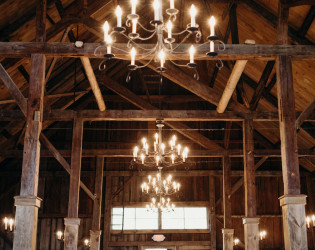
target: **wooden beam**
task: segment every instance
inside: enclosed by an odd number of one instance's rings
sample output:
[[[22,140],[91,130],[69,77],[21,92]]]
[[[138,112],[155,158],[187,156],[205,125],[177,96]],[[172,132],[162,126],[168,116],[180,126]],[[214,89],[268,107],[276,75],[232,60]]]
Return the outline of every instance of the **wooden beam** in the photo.
[[[253,124],[253,120],[246,119],[243,123],[243,137],[244,169],[244,178],[245,200],[245,217],[243,220],[244,227],[245,249],[248,250],[252,250],[259,249],[258,226],[259,219],[256,218],[257,209],[256,200],[255,170],[255,165],[253,153],[254,149]]]
[[[101,234],[101,225],[102,209],[101,211],[102,203],[102,196],[103,182],[103,178],[104,158],[102,157],[97,157],[96,160],[95,181],[95,199],[93,205],[92,227],[90,231],[90,249],[93,250],[100,250]]]
[[[223,193],[224,221],[224,228],[231,229],[232,229],[232,222],[231,217],[232,213],[231,206],[231,160],[229,156],[225,156],[222,158],[223,162]]]
[[[283,6],[286,7],[294,7],[304,5],[315,5],[315,1],[313,0],[289,0],[285,2],[284,2]]]
[[[87,76],[92,90],[94,94],[96,100],[100,111],[104,111],[106,108],[104,100],[100,89],[97,81],[89,58],[85,57],[80,57],[82,63]]]
[[[230,100],[232,95],[241,76],[244,70],[247,63],[247,60],[238,60],[235,64],[227,83],[227,84],[219,102],[217,108],[217,112],[219,113],[223,113],[225,110]]]
[[[38,180],[40,153],[40,146],[39,137],[42,128],[43,110],[43,105],[45,77],[46,57],[41,54],[33,54],[31,57],[31,65],[29,91],[29,98],[26,106],[18,90],[14,87],[9,91],[14,91],[14,98],[18,96],[19,103],[23,108],[28,110],[23,114],[26,114],[26,128],[24,142],[24,150],[22,168],[21,185],[20,196],[15,196],[15,204],[16,208],[15,219],[15,224],[13,249],[21,249],[30,250],[36,248],[37,225],[38,215],[38,209],[40,206],[40,199],[37,197],[38,193]],[[46,35],[45,29],[46,27],[46,18],[47,4],[46,0],[37,0],[36,17],[36,41],[44,42]],[[14,84],[11,80],[10,85]],[[5,79],[10,81],[10,78]]]
[[[136,179],[136,176],[131,176],[128,180],[124,182],[122,186],[120,186],[112,195],[112,199],[111,197],[112,201],[118,194],[119,196],[119,193],[125,189],[125,187],[129,185],[132,181]]]
[[[297,245],[301,249],[307,249],[307,235],[305,223],[305,212],[306,196],[300,194],[300,178],[299,165],[297,153],[297,136],[295,126],[295,118],[294,114],[295,108],[295,101],[293,83],[292,63],[289,56],[279,56],[276,61],[277,77],[277,90],[278,100],[279,122],[281,146],[281,154],[284,189],[284,195],[280,199],[280,204],[282,208],[283,220],[284,241],[286,249],[293,249]],[[278,8],[278,15],[277,44],[288,44],[288,31],[289,9],[282,5],[283,1],[279,1]]]
[[[210,233],[211,249],[214,250],[216,249],[216,216],[215,197],[215,179],[212,175],[212,177],[209,177],[209,197],[210,215]]]
[[[112,191],[111,186],[112,188],[111,179],[112,179],[111,176],[106,176],[105,198],[104,220],[104,225],[103,244],[103,249],[106,250],[107,250],[110,242],[111,226],[111,204],[112,200],[111,199],[112,195]]]
[[[115,157],[124,158],[132,158],[132,150],[128,149],[84,149],[82,152],[82,157],[95,157],[99,156],[111,158],[117,158]],[[221,157],[227,154],[231,157],[243,157],[243,151],[240,149],[231,149],[226,151],[218,150],[191,150],[189,158],[214,158]],[[63,157],[71,157],[71,150],[59,150],[55,151],[51,148],[48,150],[41,150],[41,157],[46,158],[52,157],[56,157],[57,161],[62,162],[57,155],[57,151]],[[281,151],[278,149],[258,149],[253,152],[254,157],[266,157],[264,156],[273,157],[281,157]],[[18,158],[23,157],[23,150],[5,150],[0,152],[0,156],[4,156],[10,158]],[[315,157],[315,152],[311,150],[299,150],[299,157]],[[65,164],[61,165],[65,168],[67,172],[68,166],[66,169]],[[91,197],[90,192],[86,193]]]
[[[69,194],[68,213],[68,217],[71,218],[78,218],[79,195],[80,180],[81,164],[82,147],[83,131],[83,121],[79,119],[75,119],[73,123],[73,128],[72,149],[71,158],[70,181]]]
[[[261,45],[231,44],[226,44],[226,48],[225,51],[220,51],[220,58],[223,60],[275,60],[276,56],[284,55],[288,55],[294,60],[315,60],[315,47],[311,43],[307,43],[311,45]],[[91,58],[96,58],[93,51],[100,45],[97,43],[85,43],[83,48],[77,48],[71,43],[49,42],[44,43],[28,42],[0,42],[0,56],[5,57],[30,57],[31,54],[38,53],[44,54],[49,57],[76,57],[85,56]],[[126,49],[126,44],[122,43],[118,43],[114,46],[118,49],[113,51],[117,57],[128,60],[130,57],[129,53],[119,51]],[[201,57],[200,60],[216,60],[216,58],[206,57],[204,56],[209,50],[208,43],[197,48],[196,57]],[[178,58],[185,60],[189,60],[189,53],[184,53],[182,54],[176,54],[176,58],[169,56],[168,59],[178,60]],[[189,50],[190,44],[181,44],[177,50],[185,52]],[[152,49],[156,44],[141,44],[146,49]],[[100,49],[98,53],[104,54],[105,50]],[[139,50],[139,54],[144,51]],[[148,56],[147,60],[152,59]],[[218,47],[215,48],[217,51]]]
[[[305,36],[307,33],[315,17],[315,7],[314,5],[312,6],[311,7],[304,20],[303,23],[298,31],[298,34],[301,36]]]
[[[250,103],[250,108],[252,111],[256,109],[261,98],[265,90],[265,85],[266,87],[267,82],[272,71],[275,63],[275,61],[268,61],[267,63],[260,79],[258,82],[258,86],[256,88]]]
[[[114,81],[106,75],[102,75],[102,79],[101,81],[106,87],[128,100],[133,104],[138,107],[145,110],[148,109],[153,110],[157,110],[157,108],[144,100],[140,98],[128,89],[118,83]],[[223,148],[218,145],[199,133],[191,130],[185,123],[169,121],[165,124],[176,130],[183,135],[192,140],[198,144],[208,149],[216,149],[223,150]],[[157,116],[156,119],[160,119]]]
[[[296,130],[299,131],[301,126],[308,117],[309,116],[312,114],[315,108],[315,97],[310,103],[299,116],[296,121],[295,126]]]

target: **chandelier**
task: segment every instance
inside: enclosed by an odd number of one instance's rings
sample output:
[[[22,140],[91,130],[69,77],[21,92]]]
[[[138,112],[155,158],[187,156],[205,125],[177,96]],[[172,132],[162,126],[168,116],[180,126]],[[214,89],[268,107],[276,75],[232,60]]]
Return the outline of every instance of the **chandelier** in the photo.
[[[146,138],[142,138],[142,147],[136,146],[133,151],[133,159],[130,165],[138,164],[147,167],[156,167],[161,170],[164,167],[171,167],[176,166],[182,164],[186,164],[191,165],[190,161],[187,159],[189,150],[188,147],[182,147],[181,144],[176,144],[176,138],[174,134],[169,142],[169,147],[167,148],[165,144],[162,140],[162,129],[164,125],[163,121],[159,120],[155,123],[158,129],[158,133],[155,133],[154,138],[154,144],[150,148]]]
[[[156,212],[160,210],[163,212],[169,212],[174,211],[175,207],[175,204],[171,203],[170,198],[165,198],[165,196],[168,196],[176,193],[179,192],[180,186],[181,185],[177,182],[172,180],[172,176],[170,175],[165,179],[163,179],[162,172],[162,168],[159,168],[158,172],[155,177],[151,178],[153,177],[150,175],[148,177],[148,182],[144,182],[141,186],[141,189],[142,193],[147,194],[152,196],[150,205],[146,205],[147,211],[151,211]],[[154,197],[159,197],[159,201],[156,201],[158,200]]]
[[[116,25],[110,33],[109,23],[106,21],[103,26],[104,32],[104,41],[102,41],[100,46],[95,49],[94,56],[103,56],[106,58],[99,65],[100,71],[106,68],[105,62],[113,58],[124,60],[126,59],[117,57],[112,53],[112,49],[118,51],[126,53],[130,53],[130,64],[127,66],[129,70],[127,81],[130,77],[130,72],[140,68],[143,68],[149,65],[153,59],[161,64],[157,67],[157,71],[161,73],[166,70],[165,61],[168,60],[176,66],[190,68],[195,70],[194,77],[198,80],[199,76],[196,69],[197,65],[194,60],[206,57],[217,57],[217,52],[214,47],[215,42],[219,42],[218,51],[225,50],[225,44],[219,40],[215,33],[214,27],[216,22],[213,16],[209,19],[210,31],[207,42],[196,47],[193,44],[188,51],[180,51],[180,45],[184,43],[190,36],[195,36],[195,43],[200,42],[202,36],[196,21],[197,10],[192,3],[190,10],[190,22],[185,29],[177,33],[173,32],[173,23],[176,19],[179,10],[175,8],[174,0],[170,0],[170,5],[166,12],[168,16],[168,21],[164,23],[163,16],[162,0],[154,0],[153,4],[154,12],[154,19],[150,21],[152,29],[145,28],[139,21],[140,16],[136,12],[137,0],[131,0],[131,13],[127,15],[127,19],[124,27],[122,24],[122,10],[118,4],[116,11],[117,20]],[[127,50],[115,47],[116,35],[120,35],[127,39]],[[195,58],[196,48],[209,43],[209,51],[206,55],[199,58]],[[151,48],[141,46],[140,42],[149,40],[156,37],[156,44]],[[189,52],[189,62],[186,64],[179,64],[170,59],[183,60],[180,56]],[[136,64],[136,60],[149,60],[146,64],[141,66]],[[140,37],[139,28],[149,34],[145,37]],[[175,37],[187,34],[182,40],[175,43]],[[217,67],[223,67],[222,61],[218,59]],[[131,32],[126,35],[126,27],[131,28]],[[136,49],[141,50],[138,54]],[[106,54],[101,52],[106,50]]]

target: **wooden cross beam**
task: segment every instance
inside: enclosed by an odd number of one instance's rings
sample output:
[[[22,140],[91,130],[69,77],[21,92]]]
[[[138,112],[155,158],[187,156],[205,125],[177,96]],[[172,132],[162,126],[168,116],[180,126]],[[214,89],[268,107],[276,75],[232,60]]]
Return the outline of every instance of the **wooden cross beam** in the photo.
[[[261,45],[231,44],[226,44],[226,49],[219,52],[220,59],[225,60],[275,60],[276,56],[284,55],[289,56],[294,60],[315,60],[315,46],[311,45]],[[50,57],[76,57],[85,56],[91,58],[96,58],[94,51],[100,44],[96,43],[85,43],[83,48],[76,48],[73,43],[51,42],[42,43],[38,42],[0,42],[0,57],[30,57],[31,54],[36,53],[40,53]],[[126,60],[130,60],[130,54],[126,44],[124,43],[115,43],[112,48],[114,54],[118,57]],[[176,54],[176,57],[169,55],[168,59],[179,60],[189,60],[189,50],[190,44],[180,44],[177,50],[184,52],[181,54]],[[198,60],[217,60],[217,58],[212,58],[205,55],[209,50],[209,44],[205,44],[198,47],[195,55]],[[156,44],[142,44],[141,46],[147,49],[152,49]],[[106,47],[97,51],[100,57],[106,53]],[[154,55],[144,58],[138,57],[137,60],[150,60]],[[139,55],[143,52],[140,48],[138,52]],[[64,29],[63,25],[60,31]]]

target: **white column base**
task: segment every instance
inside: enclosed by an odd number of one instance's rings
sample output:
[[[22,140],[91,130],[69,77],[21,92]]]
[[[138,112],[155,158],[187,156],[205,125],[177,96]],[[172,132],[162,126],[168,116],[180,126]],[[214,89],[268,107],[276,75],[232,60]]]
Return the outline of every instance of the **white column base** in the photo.
[[[100,242],[101,230],[90,230],[90,250],[100,250]]]
[[[80,222],[80,219],[78,218],[65,218],[65,224],[64,243],[64,249],[67,250],[75,250],[77,249],[78,241],[78,234]]]
[[[306,228],[305,213],[306,195],[285,195],[279,198],[280,202],[280,206],[282,207],[283,223],[284,234],[285,248],[287,250],[292,250],[297,249],[301,250],[308,249],[307,244],[307,233]]]
[[[254,218],[247,217],[243,218],[244,229],[245,247],[246,250],[258,250],[259,248],[259,227],[258,229],[259,222],[259,218]]]
[[[233,243],[234,229],[228,229],[224,228],[223,230],[222,228],[223,240],[223,250],[233,250]]]
[[[15,225],[13,247],[14,250],[35,250],[36,248],[37,225],[38,217],[38,208],[40,207],[41,199],[35,196],[14,196],[16,209],[15,221]]]

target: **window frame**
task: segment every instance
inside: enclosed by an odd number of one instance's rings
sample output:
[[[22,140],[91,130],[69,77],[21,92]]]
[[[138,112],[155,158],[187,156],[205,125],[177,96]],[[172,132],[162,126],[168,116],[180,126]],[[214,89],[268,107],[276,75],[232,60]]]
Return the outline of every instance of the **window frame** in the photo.
[[[187,205],[181,204],[177,207],[191,207],[189,208],[196,207],[201,207],[206,208],[207,224],[207,229],[162,229],[162,214],[160,210],[158,213],[158,218],[157,216],[158,224],[158,229],[112,229],[112,221],[113,209],[116,208],[122,208],[122,206],[113,206],[111,209],[111,219],[110,228],[111,234],[134,234],[155,233],[166,233],[164,234],[171,233],[198,233],[202,234],[209,233],[210,231],[210,211],[209,206],[203,205]],[[138,206],[135,205],[131,206],[126,206],[123,208],[143,208],[143,206]]]

